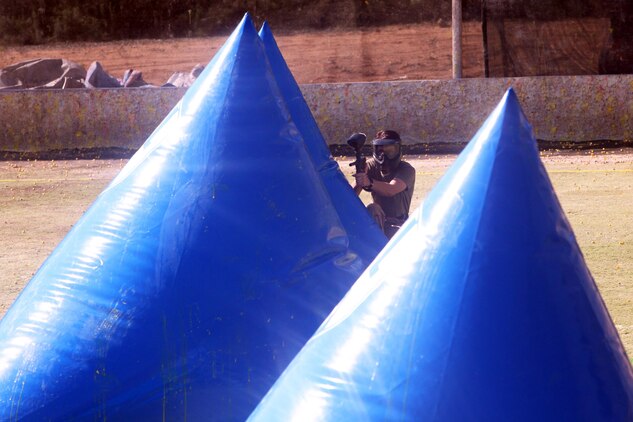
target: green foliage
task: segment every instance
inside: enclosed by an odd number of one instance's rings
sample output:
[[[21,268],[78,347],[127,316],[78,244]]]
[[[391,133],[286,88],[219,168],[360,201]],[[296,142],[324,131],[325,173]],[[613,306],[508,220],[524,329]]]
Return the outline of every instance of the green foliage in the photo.
[[[607,11],[615,5],[617,8],[617,2],[622,0],[484,0],[486,7],[488,16],[496,18],[513,19],[553,20],[588,17],[599,17],[606,16]]]
[[[52,38],[56,40],[65,41],[78,41],[92,38],[92,34],[101,30],[102,22],[92,16],[82,13],[79,7],[74,7],[62,9],[58,15],[58,17],[53,23]]]
[[[93,0],[86,2],[79,0],[22,0],[18,2],[0,2],[0,41],[16,44],[44,43],[51,40],[66,41],[97,41],[119,39],[201,36],[227,33],[233,29],[245,11],[249,11],[258,25],[267,19],[276,30],[288,30],[365,27],[398,24],[413,24],[421,22],[451,22],[451,0],[137,0],[133,1],[115,0]],[[601,15],[626,0],[462,0],[463,19],[468,20],[480,20],[483,1],[490,18],[514,18],[546,20]]]
[[[0,34],[2,34],[2,40],[8,43],[26,45],[35,44],[37,40],[33,32],[33,24],[29,18],[12,18],[4,16],[0,16]]]
[[[322,29],[334,27],[347,28],[444,20],[450,20],[451,0],[137,0],[133,1],[115,0],[93,0],[89,3],[78,0],[22,0],[18,2],[0,2],[0,41],[15,44],[30,44],[51,41],[98,41],[118,39],[198,36],[230,32],[245,12],[249,11],[258,25],[267,19],[278,30]],[[479,18],[480,0],[464,0],[464,17]]]
[[[278,30],[324,29],[333,27],[348,28],[427,22],[451,21],[451,0],[136,0],[132,1],[116,0],[93,0],[86,2],[79,0],[22,0],[17,2],[0,2],[0,41],[21,44],[41,43],[53,40],[60,41],[97,41],[119,39],[200,36],[229,32],[237,23],[245,11],[249,11],[258,25],[267,19]],[[533,17],[579,16],[596,12],[600,3],[617,0],[484,0],[493,15],[497,11],[507,17]],[[482,0],[462,0],[463,17],[467,20],[478,20],[481,15]]]

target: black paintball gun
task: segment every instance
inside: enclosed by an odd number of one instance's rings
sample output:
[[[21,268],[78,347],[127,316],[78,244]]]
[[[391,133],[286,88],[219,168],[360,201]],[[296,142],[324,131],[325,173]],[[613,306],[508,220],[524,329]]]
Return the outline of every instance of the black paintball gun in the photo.
[[[365,167],[366,159],[362,155],[362,149],[367,139],[366,135],[363,133],[354,133],[346,141],[348,145],[352,147],[355,151],[355,156],[356,160],[348,165],[351,166],[356,166],[356,173],[362,173],[365,171]]]

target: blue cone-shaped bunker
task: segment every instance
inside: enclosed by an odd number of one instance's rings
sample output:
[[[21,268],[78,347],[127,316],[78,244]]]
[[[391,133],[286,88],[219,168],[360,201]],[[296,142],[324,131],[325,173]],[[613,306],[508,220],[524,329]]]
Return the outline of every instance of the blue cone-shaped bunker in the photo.
[[[544,420],[633,421],[633,378],[629,362],[544,169],[530,127],[523,114],[514,92],[510,90],[423,204],[357,282],[284,373],[252,415],[250,420],[338,421],[342,420],[479,421],[526,421]]]
[[[244,420],[290,361],[364,269],[348,249],[348,239],[276,86],[262,41],[246,16],[194,85],[45,262],[0,323],[0,420]]]
[[[285,61],[270,29],[269,25],[265,22],[260,30],[259,34],[264,43],[270,64],[283,97],[287,104],[291,116],[303,138],[309,153],[323,183],[331,198],[338,215],[350,241],[350,249],[355,252],[367,267],[385,245],[387,241],[386,237],[370,215],[340,170],[338,164],[331,155],[329,149],[307,104],[299,87]]]

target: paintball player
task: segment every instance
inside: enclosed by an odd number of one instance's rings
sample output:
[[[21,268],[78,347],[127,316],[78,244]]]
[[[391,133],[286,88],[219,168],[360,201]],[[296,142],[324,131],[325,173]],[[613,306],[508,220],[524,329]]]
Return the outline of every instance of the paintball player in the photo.
[[[365,172],[356,171],[354,190],[358,196],[363,189],[371,193],[373,202],[367,206],[369,212],[379,225],[387,237],[391,238],[406,220],[408,216],[415,183],[415,168],[408,163],[402,160],[401,141],[399,134],[392,130],[382,130],[377,133],[375,138],[372,142],[373,150],[373,158],[368,161],[365,168]]]

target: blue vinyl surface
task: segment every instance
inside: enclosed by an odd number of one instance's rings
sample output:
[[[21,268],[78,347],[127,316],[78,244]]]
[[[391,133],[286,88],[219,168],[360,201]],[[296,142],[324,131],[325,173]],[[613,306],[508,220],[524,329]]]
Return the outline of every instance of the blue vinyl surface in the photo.
[[[297,352],[373,258],[351,251],[349,238],[276,83],[263,44],[250,19],[246,16],[188,92],[43,264],[0,323],[0,420],[46,421],[93,420],[244,420]]]
[[[328,147],[308,106],[297,83],[287,65],[277,45],[269,25],[265,21],[259,33],[264,43],[269,61],[282,95],[288,106],[289,111],[295,124],[302,135],[313,162],[330,197],[350,241],[350,248],[358,255],[364,266],[368,266],[387,242],[387,238],[366,209],[339,168],[338,164],[332,157]]]
[[[290,365],[248,420],[257,421],[627,421],[633,420],[633,378],[631,366],[541,162],[533,135],[514,92],[510,90],[421,206],[374,261]]]

